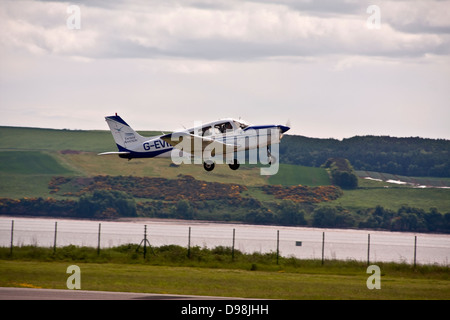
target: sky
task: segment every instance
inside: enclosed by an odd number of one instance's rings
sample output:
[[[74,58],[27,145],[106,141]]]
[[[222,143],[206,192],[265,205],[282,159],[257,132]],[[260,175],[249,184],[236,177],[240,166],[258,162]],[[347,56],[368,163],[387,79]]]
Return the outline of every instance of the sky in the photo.
[[[0,126],[16,126],[64,129],[109,129],[103,117],[117,113],[136,130],[175,130],[222,118],[241,118],[252,124],[289,124],[292,130],[287,133],[309,137],[342,139],[358,135],[383,135],[450,139],[450,1],[258,0],[130,0],[50,1],[0,0]]]

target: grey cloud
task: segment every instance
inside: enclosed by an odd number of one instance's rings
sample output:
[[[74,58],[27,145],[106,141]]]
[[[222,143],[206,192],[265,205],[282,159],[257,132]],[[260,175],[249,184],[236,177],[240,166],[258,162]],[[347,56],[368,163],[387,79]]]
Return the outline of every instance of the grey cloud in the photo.
[[[282,0],[278,1],[270,0],[246,0],[250,2],[269,4],[285,5],[286,6],[299,11],[311,13],[316,14],[359,14],[364,13],[367,6],[371,4],[367,1],[359,1],[337,0],[318,0],[314,1],[306,0]]]
[[[4,41],[10,41],[9,45],[39,48],[50,53],[99,59],[104,58],[138,58],[183,57],[194,59],[227,60],[233,61],[292,56],[316,56],[334,54],[400,57],[405,56],[422,56],[426,54],[449,54],[450,40],[446,33],[450,27],[445,24],[445,19],[438,15],[438,21],[432,21],[441,7],[440,3],[425,12],[424,17],[419,16],[421,7],[388,2],[382,6],[382,29],[369,31],[364,25],[367,18],[366,2],[341,1],[294,1],[288,0],[214,1],[210,0],[176,1],[121,1],[113,2],[104,0],[84,1],[73,1],[82,7],[82,29],[75,33],[64,29],[64,21],[60,16],[65,4],[43,1],[35,3],[23,13],[15,2],[6,3],[13,10],[3,10],[4,19],[11,27]],[[59,4],[58,11],[54,5],[43,19],[43,14],[48,10],[46,4]],[[21,20],[28,24],[28,29],[18,25]]]

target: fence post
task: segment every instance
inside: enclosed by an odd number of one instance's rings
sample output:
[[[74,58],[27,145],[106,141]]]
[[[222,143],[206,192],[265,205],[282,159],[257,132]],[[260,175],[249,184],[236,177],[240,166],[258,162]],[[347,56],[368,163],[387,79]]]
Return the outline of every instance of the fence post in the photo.
[[[147,225],[144,225],[144,239],[142,240],[141,241],[137,249],[136,250],[137,253],[139,249],[142,244],[143,242],[144,244],[144,261],[146,257],[147,247],[147,242],[150,247],[151,247],[149,240],[147,238]]]
[[[277,266],[279,263],[279,230],[277,230]]]
[[[10,251],[10,255],[12,255],[13,251],[13,242],[14,226],[14,220],[12,220],[11,229],[11,240]]]
[[[144,225],[144,261],[146,257],[147,245],[147,225]]]
[[[188,258],[190,258],[190,251],[191,235],[191,227],[189,227],[188,238]]]
[[[415,236],[414,245],[414,268],[416,268],[416,256],[417,240],[417,236]]]
[[[99,256],[100,252],[100,247],[101,231],[101,223],[99,223],[98,234],[98,244],[97,253]]]
[[[367,257],[367,265],[370,265],[370,234],[368,234],[368,242]]]
[[[235,230],[233,227],[233,232],[232,247],[232,261],[234,261],[234,255],[235,239]]]
[[[55,226],[54,239],[54,254],[56,251],[57,235],[57,222],[55,222]]]
[[[324,252],[325,236],[325,232],[323,232],[322,243],[322,266],[324,263]]]

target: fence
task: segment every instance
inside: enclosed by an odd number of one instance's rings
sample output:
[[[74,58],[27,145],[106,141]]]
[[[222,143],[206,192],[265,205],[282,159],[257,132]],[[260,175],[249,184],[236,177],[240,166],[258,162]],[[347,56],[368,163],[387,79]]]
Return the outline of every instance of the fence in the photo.
[[[105,222],[81,220],[61,220],[13,218],[0,218],[0,246],[9,247],[12,253],[15,246],[30,245],[55,248],[70,245],[96,247],[99,252],[103,248],[131,243],[144,245],[144,251],[146,246],[179,245],[189,249],[193,246],[210,247],[224,246],[247,253],[260,252],[276,252],[277,256],[292,257],[303,259],[321,259],[322,263],[330,259],[367,261],[368,264],[378,261],[406,262],[412,264],[435,264],[447,265],[450,254],[450,235],[441,235],[419,234],[372,231],[324,229],[210,223],[202,223],[187,221],[172,222],[164,221],[147,221],[142,223],[130,222]]]

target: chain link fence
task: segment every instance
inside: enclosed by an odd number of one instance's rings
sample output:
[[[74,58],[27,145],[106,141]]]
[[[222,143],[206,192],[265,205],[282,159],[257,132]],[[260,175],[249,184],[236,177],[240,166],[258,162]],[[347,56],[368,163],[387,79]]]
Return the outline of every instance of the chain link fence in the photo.
[[[32,245],[42,247],[61,247],[69,245],[108,248],[128,244],[140,244],[145,237],[151,246],[157,247],[166,245],[193,246],[212,248],[219,246],[230,247],[245,253],[257,252],[262,253],[275,252],[284,257],[295,257],[300,259],[345,260],[352,260],[372,262],[403,262],[413,264],[430,264],[449,265],[450,249],[450,235],[438,234],[421,234],[360,230],[348,230],[286,227],[198,222],[192,221],[126,221],[120,222],[102,221],[30,218],[2,218],[0,220],[0,246],[13,248],[19,246]]]

